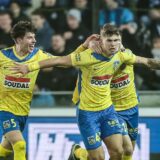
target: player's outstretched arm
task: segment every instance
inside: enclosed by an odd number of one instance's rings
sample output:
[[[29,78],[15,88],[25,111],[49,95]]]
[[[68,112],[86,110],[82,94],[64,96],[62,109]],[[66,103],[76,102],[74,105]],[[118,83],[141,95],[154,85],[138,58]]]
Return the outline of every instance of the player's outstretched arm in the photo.
[[[147,67],[151,69],[160,69],[160,59],[147,58],[138,56],[136,56],[136,59],[135,64],[140,64]]]
[[[12,70],[14,74],[21,73],[23,75],[27,74],[28,73],[39,69],[52,67],[55,66],[72,66],[71,57],[72,56],[68,55],[66,56],[60,57],[56,57],[55,59],[55,57],[41,61],[38,62],[38,61],[31,63],[27,65],[25,64],[21,64],[15,63],[15,66],[10,69]]]
[[[53,58],[45,60],[38,62],[39,64],[39,68],[38,69],[51,67],[56,66],[68,66],[68,67],[72,66],[71,57],[72,56],[69,55],[65,56],[60,56],[62,57]],[[33,69],[34,71],[34,68]]]

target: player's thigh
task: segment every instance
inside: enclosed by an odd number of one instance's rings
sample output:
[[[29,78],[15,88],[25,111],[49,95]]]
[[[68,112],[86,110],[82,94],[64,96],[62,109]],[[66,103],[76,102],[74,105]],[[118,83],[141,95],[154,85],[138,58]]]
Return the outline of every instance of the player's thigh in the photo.
[[[89,159],[90,160],[94,159],[97,160],[105,160],[105,154],[102,146],[101,146],[97,148],[92,150],[86,150],[88,151]]]
[[[25,124],[27,117],[25,116],[17,116],[9,112],[1,111],[0,112],[0,124],[2,132],[2,133],[4,136],[9,142],[9,143],[14,144],[16,141],[24,139],[23,138],[21,131],[21,128],[25,128],[21,126],[25,126]]]
[[[131,141],[132,143],[133,151],[135,149],[136,141]]]
[[[123,138],[123,149],[125,154],[128,155],[132,155],[133,153],[133,148],[131,140],[129,136],[130,135],[126,135],[122,136]]]
[[[101,114],[100,126],[101,130],[101,138],[104,139],[107,137],[108,137],[115,134],[121,134],[122,130],[121,126],[119,122],[118,116],[116,111],[115,111],[113,106],[110,106],[110,107],[103,111]]]
[[[1,145],[5,148],[11,150],[12,150],[12,146],[10,142],[3,136],[2,138]]]
[[[138,110],[138,106],[136,106],[127,110],[121,111],[116,112],[118,113],[118,115],[119,121],[122,127],[122,134],[125,135],[129,135],[131,140],[134,141],[136,141],[138,134],[138,118],[139,114]]]
[[[99,119],[99,115],[98,117],[99,112],[93,112],[81,110],[79,110],[77,111],[78,125],[81,135],[83,141],[87,150],[92,150],[96,149],[101,146],[101,139],[100,137],[101,133]]]
[[[4,135],[9,142],[13,145],[17,142],[20,141],[24,140],[23,136],[20,130],[15,130],[8,132]]]
[[[131,141],[136,141],[138,136],[138,127],[139,115],[138,106],[136,106],[130,109],[130,113],[129,117],[131,118],[127,119],[126,124],[127,122],[128,133],[131,139]]]
[[[123,147],[122,146],[123,142],[122,135],[120,134],[114,134],[112,135],[108,137],[107,137],[103,140],[107,148],[110,155],[113,153],[120,153],[120,155],[123,151]]]

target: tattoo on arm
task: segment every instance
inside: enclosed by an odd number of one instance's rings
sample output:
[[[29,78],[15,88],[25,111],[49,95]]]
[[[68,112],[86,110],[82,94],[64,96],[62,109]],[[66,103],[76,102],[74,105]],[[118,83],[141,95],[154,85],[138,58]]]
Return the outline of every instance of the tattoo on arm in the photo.
[[[160,69],[160,60],[151,58],[148,58],[148,67],[152,69]]]
[[[136,62],[134,63],[139,64],[143,66],[147,67],[151,69],[160,69],[160,59],[147,58],[138,56],[136,56]]]

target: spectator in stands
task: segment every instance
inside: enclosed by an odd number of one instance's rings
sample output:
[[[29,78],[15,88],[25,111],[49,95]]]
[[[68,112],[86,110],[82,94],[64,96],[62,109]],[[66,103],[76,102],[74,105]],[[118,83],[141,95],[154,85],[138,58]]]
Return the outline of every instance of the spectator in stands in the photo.
[[[136,73],[140,74],[139,75],[142,79],[142,83],[139,89],[142,90],[160,90],[160,86],[159,82],[160,76],[160,71],[149,70],[141,67],[141,69],[139,68]],[[152,42],[152,46],[151,50],[148,51],[150,51],[150,55],[147,57],[151,58],[155,58],[159,59],[160,57],[160,36],[157,36],[153,38]]]
[[[92,11],[90,6],[89,8],[88,1],[89,0],[74,0],[73,8],[74,8],[78,9],[81,13],[82,20],[81,23],[83,23],[88,30],[92,30]]]
[[[75,9],[70,9],[67,14],[67,25],[65,29],[64,36],[65,40],[66,38],[67,45],[71,52],[72,51],[78,46],[87,38],[90,33],[88,29],[81,23],[81,12],[79,10]]]
[[[2,7],[7,8],[11,0],[0,0],[0,7]]]
[[[15,0],[11,1],[11,2],[9,6],[10,11],[12,15],[13,23],[12,22],[13,25],[17,23],[18,21],[23,20],[29,20],[29,17],[22,12],[22,9],[20,3]]]
[[[45,88],[50,90],[61,91],[71,91],[74,89],[76,81],[77,73],[77,71],[73,68],[66,68],[68,69],[60,68],[54,68],[54,69],[49,71],[43,70],[40,72],[39,77],[37,82],[38,84],[41,88]],[[66,42],[64,38],[63,39],[63,35],[59,34],[56,34],[52,36],[52,40],[51,47],[48,51],[50,53],[51,53],[56,56],[63,56],[68,54],[69,53],[66,48]]]
[[[133,14],[129,9],[125,8],[119,6],[117,1],[115,0],[105,0],[105,9],[104,7],[101,11],[100,9],[99,18],[99,26],[103,26],[106,23],[110,23],[114,24],[118,26],[121,26],[122,24],[126,24],[130,22],[133,22],[134,20],[134,16]]]
[[[62,34],[58,33],[56,35],[55,33],[52,37],[51,42],[51,47],[47,50],[48,52],[54,54],[52,55],[64,56],[68,54],[68,52],[66,48],[67,46],[66,47],[66,42]]]
[[[36,10],[34,11],[33,11],[31,16],[31,20],[36,30],[36,38],[37,40],[36,47],[40,48],[44,50],[48,49],[50,47],[50,43],[52,35],[54,32],[54,31],[50,26],[49,24],[40,10]]]
[[[130,49],[130,51],[131,49],[133,53],[140,53],[142,51],[140,47],[139,46],[139,45],[136,40],[136,36],[137,28],[138,27],[136,23],[134,22],[130,23],[132,22],[126,24],[122,24],[120,27],[120,29],[121,30],[123,37],[122,35],[123,39],[122,37],[122,42],[125,47]],[[133,44],[134,42],[134,46]]]
[[[13,45],[14,43],[10,36],[10,31],[12,27],[12,19],[10,13],[6,10],[1,10],[0,13],[0,49],[8,47]]]
[[[63,28],[66,23],[65,11],[63,7],[62,9],[61,7],[57,5],[57,0],[43,0],[42,3],[41,7],[38,9],[42,10],[42,12],[45,17],[50,24],[53,29],[57,32],[59,32],[63,31]]]
[[[152,45],[151,54],[153,57],[153,58],[158,59],[160,59],[160,35],[155,37],[154,37],[152,41]],[[160,90],[160,86],[159,82],[160,76],[160,72],[159,70],[155,70],[151,72],[153,73],[151,77],[152,77],[152,82],[151,80],[152,84],[151,82],[152,88],[150,89],[156,90]]]
[[[151,21],[150,25],[151,37],[160,36],[160,10],[157,8],[152,8],[149,12],[150,21]]]
[[[35,108],[39,108],[54,107],[55,105],[55,101],[54,97],[50,94],[46,93],[45,92],[44,90],[40,90],[40,89],[37,84],[35,84],[34,91],[34,93],[33,98],[31,103],[31,107]],[[41,93],[38,93],[39,92]]]

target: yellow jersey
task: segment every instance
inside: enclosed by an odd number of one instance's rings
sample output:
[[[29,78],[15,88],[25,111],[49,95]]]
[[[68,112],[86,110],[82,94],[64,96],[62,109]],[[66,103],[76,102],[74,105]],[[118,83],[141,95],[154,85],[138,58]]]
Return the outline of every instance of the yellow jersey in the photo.
[[[105,109],[112,105],[111,94],[110,85],[113,75],[120,67],[123,63],[130,64],[136,63],[135,62],[135,56],[133,53],[129,52],[125,53],[120,51],[115,54],[111,57],[109,58],[107,57],[103,54],[98,54],[94,52],[90,49],[88,49],[84,51],[79,53],[72,53],[71,55],[72,65],[77,67],[80,69],[78,77],[78,85],[77,85],[79,96],[79,108],[83,110],[93,111],[97,111]],[[78,96],[74,96],[73,100],[76,104],[77,98]],[[74,93],[77,93],[76,89]]]
[[[30,107],[30,103],[32,98],[33,90],[35,83],[39,70],[29,73],[22,78],[20,78],[17,76],[13,75],[9,69],[8,70],[8,66],[12,66],[14,62],[22,63],[24,64],[28,64],[37,61],[39,61],[53,57],[53,56],[37,48],[35,48],[32,52],[28,54],[23,57],[18,56],[16,52],[14,45],[13,47],[8,48],[0,50],[0,84],[0,111],[7,111],[12,113],[16,115],[24,116],[29,114]]]
[[[118,71],[117,72],[112,79],[111,84],[111,93],[112,101],[114,105],[116,111],[120,111],[124,110],[129,109],[137,105],[139,101],[138,102],[138,97],[136,91],[136,89],[134,81],[134,76],[133,65],[122,65]]]

